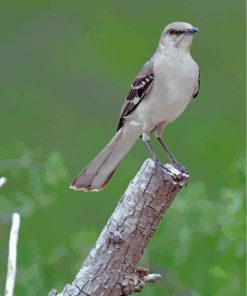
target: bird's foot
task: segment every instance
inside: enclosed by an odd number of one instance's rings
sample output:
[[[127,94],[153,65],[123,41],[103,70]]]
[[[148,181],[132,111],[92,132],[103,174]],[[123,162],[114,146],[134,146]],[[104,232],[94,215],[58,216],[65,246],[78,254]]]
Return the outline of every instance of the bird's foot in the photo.
[[[160,167],[158,166],[162,166],[162,165],[159,159],[155,156],[154,158],[153,156],[153,160],[155,165],[155,170],[156,170]]]
[[[171,162],[172,166],[178,170],[183,174],[184,174],[188,175],[188,171],[186,167],[177,162],[172,162],[172,164]]]

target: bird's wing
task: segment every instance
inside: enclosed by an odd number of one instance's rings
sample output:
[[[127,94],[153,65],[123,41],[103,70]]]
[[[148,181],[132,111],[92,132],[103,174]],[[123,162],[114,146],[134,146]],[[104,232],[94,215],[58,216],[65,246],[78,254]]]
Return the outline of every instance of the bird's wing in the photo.
[[[200,72],[199,70],[198,83],[197,87],[193,95],[193,99],[195,99],[197,96],[199,92],[200,86]]]
[[[151,59],[145,64],[144,65],[138,74],[133,83],[127,95],[126,100],[122,107],[118,124],[117,130],[118,130],[123,126],[125,118],[136,109],[136,108],[140,103],[145,96],[150,90],[152,86],[154,78],[153,67],[153,59]]]

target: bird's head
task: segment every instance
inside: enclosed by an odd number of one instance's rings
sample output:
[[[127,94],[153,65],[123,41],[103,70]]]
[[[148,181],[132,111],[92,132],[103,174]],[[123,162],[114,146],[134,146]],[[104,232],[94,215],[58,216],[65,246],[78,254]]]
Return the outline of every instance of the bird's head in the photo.
[[[162,46],[167,47],[172,47],[184,49],[184,50],[189,51],[192,44],[193,36],[199,29],[192,26],[191,24],[183,22],[173,22],[165,27],[164,31],[162,33],[160,42]]]

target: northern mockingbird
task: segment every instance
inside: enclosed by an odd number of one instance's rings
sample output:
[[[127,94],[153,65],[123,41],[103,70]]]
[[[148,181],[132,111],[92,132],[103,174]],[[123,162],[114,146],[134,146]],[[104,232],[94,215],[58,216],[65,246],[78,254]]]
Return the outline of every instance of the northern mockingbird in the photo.
[[[154,132],[157,139],[166,152],[171,162],[178,167],[181,167],[176,161],[161,138],[161,134],[166,126],[177,118],[184,110],[190,101],[197,96],[200,84],[200,79],[199,68],[197,64],[192,58],[190,54],[190,48],[192,44],[193,35],[199,30],[188,23],[182,22],[174,22],[165,27],[161,35],[159,43],[156,51],[149,61],[144,64],[131,86],[122,108],[116,134],[106,146],[96,157],[75,179],[69,187],[76,190],[93,191],[97,191],[103,189],[114,173],[123,158],[140,136],[147,146],[152,155],[154,160],[158,161],[150,144],[149,132]]]

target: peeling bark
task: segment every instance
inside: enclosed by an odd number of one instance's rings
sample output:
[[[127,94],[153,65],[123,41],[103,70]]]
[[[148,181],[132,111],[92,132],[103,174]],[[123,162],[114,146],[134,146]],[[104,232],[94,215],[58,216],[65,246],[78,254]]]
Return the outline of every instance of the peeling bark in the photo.
[[[159,274],[149,274],[148,268],[141,268],[136,265],[139,261],[148,242],[157,228],[157,226],[174,199],[178,191],[187,184],[189,176],[181,172],[171,165],[167,164],[163,166],[155,164],[152,160],[148,159],[144,163],[139,172],[131,182],[112,215],[100,235],[93,250],[90,253],[72,283],[65,286],[64,290],[60,294],[53,289],[48,295],[67,296],[125,296],[135,292],[140,292],[147,283],[154,282],[161,277]]]

